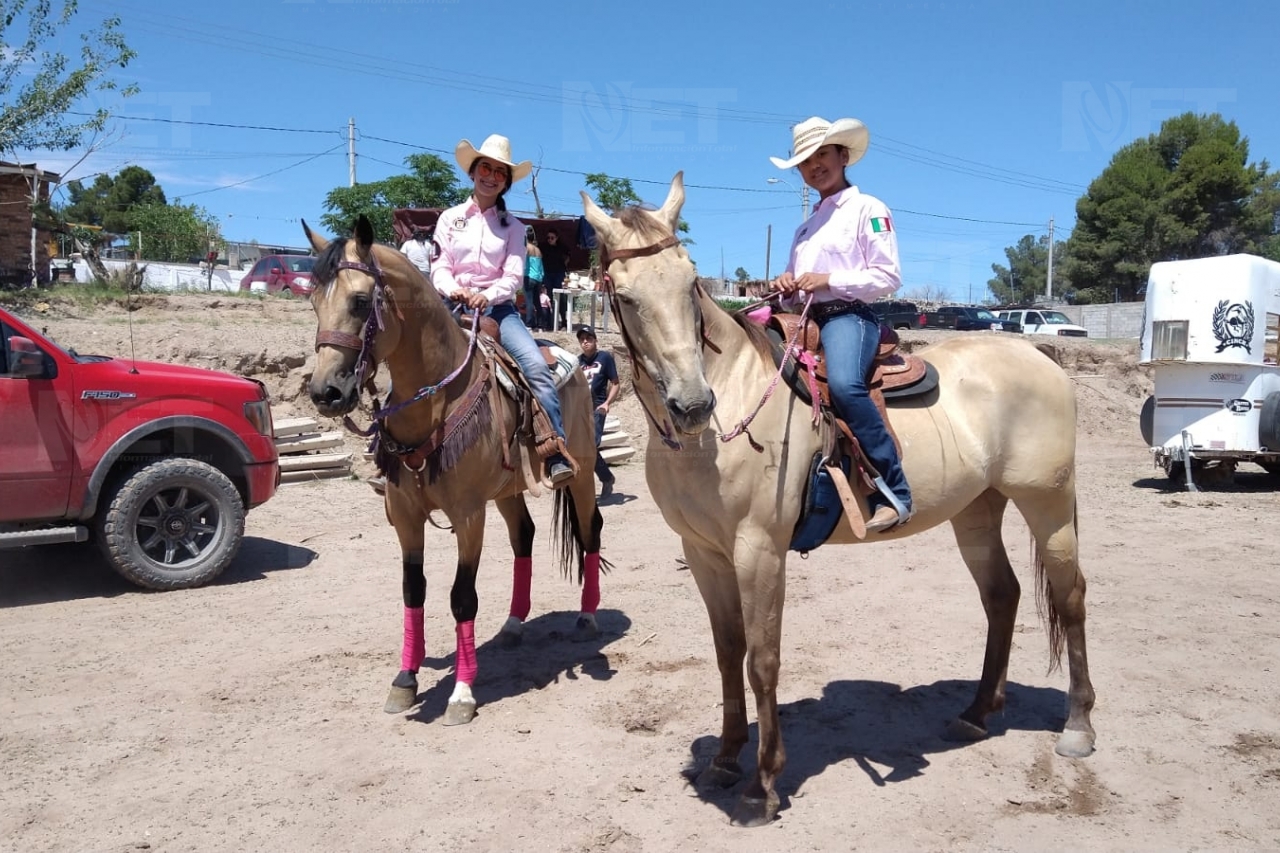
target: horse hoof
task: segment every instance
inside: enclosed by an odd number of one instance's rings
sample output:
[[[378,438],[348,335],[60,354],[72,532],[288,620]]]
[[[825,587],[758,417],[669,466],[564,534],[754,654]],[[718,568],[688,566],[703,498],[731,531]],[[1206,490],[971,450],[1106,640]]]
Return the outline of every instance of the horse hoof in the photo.
[[[1092,733],[1068,730],[1061,734],[1055,747],[1055,752],[1061,756],[1073,758],[1084,758],[1090,756],[1094,751],[1094,743],[1095,739]]]
[[[523,641],[523,634],[503,630],[499,632],[497,639],[500,647],[504,649],[512,649],[521,646]]]
[[[442,725],[449,726],[464,725],[469,723],[474,719],[476,710],[476,702],[452,702],[448,703]]]
[[[385,713],[392,714],[403,713],[413,707],[417,700],[417,692],[416,688],[393,686],[390,690],[384,708]]]
[[[740,781],[742,774],[740,765],[736,762],[721,764],[713,763],[709,765],[697,776],[695,784],[699,789],[712,789],[716,788],[723,789],[731,787]]]
[[[600,631],[594,619],[587,616],[579,616],[575,624],[574,631],[571,638],[571,642],[589,642],[598,639],[600,635]]]
[[[779,799],[775,793],[771,793],[767,798],[760,798],[744,797],[740,798],[731,818],[731,825],[748,828],[764,826],[769,824],[775,819],[779,806]]]
[[[988,730],[958,717],[948,725],[944,735],[945,740],[956,742],[976,742],[988,738]]]

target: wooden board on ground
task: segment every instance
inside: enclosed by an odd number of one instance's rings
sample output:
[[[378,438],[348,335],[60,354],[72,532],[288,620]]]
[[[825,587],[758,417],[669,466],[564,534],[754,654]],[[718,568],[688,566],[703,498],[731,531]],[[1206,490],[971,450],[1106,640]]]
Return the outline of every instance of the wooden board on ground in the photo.
[[[313,469],[301,471],[281,472],[281,483],[286,484],[317,481],[323,479],[330,479],[350,476],[350,470],[342,468],[331,468],[327,469]]]
[[[349,469],[351,465],[351,453],[330,453],[328,454],[302,454],[280,456],[279,463],[282,472],[286,472],[338,468],[344,468]]]
[[[621,423],[618,418],[612,415],[607,415],[604,424],[604,432],[606,433],[621,430]]]
[[[295,437],[288,437],[276,440],[276,447],[280,454],[294,454],[343,446],[343,434],[340,430],[326,433],[320,434],[305,433]]]
[[[602,449],[600,454],[608,464],[612,465],[622,463],[631,458],[636,453],[635,449],[629,446],[624,447],[608,448]]]
[[[602,435],[599,446],[602,448],[611,448],[628,445],[630,444],[630,437],[628,433],[620,431],[615,432],[607,432]]]
[[[319,432],[319,423],[315,418],[290,418],[273,420],[274,437],[279,438],[293,436],[310,432]]]

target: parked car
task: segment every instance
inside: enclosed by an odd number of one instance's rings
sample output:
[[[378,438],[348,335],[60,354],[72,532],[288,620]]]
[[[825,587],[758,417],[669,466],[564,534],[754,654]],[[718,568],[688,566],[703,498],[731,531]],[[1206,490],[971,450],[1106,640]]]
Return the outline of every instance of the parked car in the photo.
[[[1040,309],[1014,309],[999,312],[999,317],[1019,324],[1025,334],[1037,334],[1078,337],[1088,337],[1086,328],[1071,323],[1070,319],[1060,311]]]
[[[303,297],[309,296],[314,288],[314,282],[312,272],[316,258],[312,256],[294,255],[269,255],[261,258],[244,277],[240,284],[240,291],[288,295]]]
[[[922,329],[953,329],[957,331],[971,331],[980,330],[1000,331],[1016,333],[1021,330],[1016,322],[1000,318],[987,309],[974,306],[942,306],[935,312],[926,312],[923,316],[924,323]]]
[[[924,324],[924,314],[914,302],[883,300],[872,302],[870,306],[880,319],[881,323],[898,330],[921,329]]]
[[[0,528],[0,549],[95,539],[112,568],[133,583],[155,590],[195,587],[212,581],[234,558],[242,540],[246,511],[272,498],[281,482],[268,395],[261,382],[226,373],[192,367],[81,354],[62,348],[0,308]]]

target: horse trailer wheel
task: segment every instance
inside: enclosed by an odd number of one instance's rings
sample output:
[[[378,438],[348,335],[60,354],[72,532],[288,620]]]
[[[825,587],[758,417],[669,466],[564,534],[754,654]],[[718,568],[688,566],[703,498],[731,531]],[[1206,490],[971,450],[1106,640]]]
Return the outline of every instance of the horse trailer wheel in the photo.
[[[132,582],[148,589],[167,590],[196,587],[210,582],[224,570],[237,553],[244,532],[245,508],[233,483],[218,469],[206,463],[184,458],[158,460],[129,474],[111,490],[98,521],[98,541],[113,569]]]
[[[1280,450],[1280,392],[1274,392],[1267,395],[1259,413],[1259,446],[1272,451]]]

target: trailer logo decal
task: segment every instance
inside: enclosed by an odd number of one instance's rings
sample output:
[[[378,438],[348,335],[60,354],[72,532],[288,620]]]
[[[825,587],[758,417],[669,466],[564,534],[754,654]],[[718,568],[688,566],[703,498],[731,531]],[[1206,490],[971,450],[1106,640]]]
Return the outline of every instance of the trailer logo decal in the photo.
[[[1219,344],[1214,352],[1219,353],[1230,347],[1240,347],[1251,354],[1251,342],[1254,332],[1254,312],[1251,302],[1233,303],[1222,299],[1214,310],[1212,324],[1213,332]]]
[[[1209,375],[1209,382],[1244,383],[1244,376],[1242,373],[1230,372],[1214,372]]]
[[[113,390],[84,390],[81,395],[81,400],[110,400],[133,399],[137,397],[136,393]]]
[[[1246,413],[1250,411],[1252,407],[1252,403],[1246,399],[1233,399],[1224,401],[1224,406],[1233,413],[1240,414]]]

